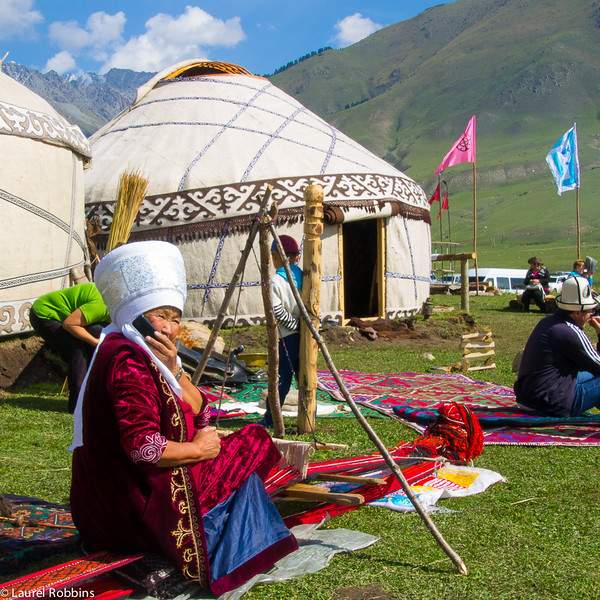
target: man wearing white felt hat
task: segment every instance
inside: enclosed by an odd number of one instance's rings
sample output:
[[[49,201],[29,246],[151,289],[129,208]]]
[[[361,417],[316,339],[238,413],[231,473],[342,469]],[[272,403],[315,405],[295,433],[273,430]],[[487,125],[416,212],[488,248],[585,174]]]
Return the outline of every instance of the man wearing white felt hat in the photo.
[[[588,323],[600,338],[600,317],[594,314],[598,301],[587,280],[581,277],[571,277],[564,282],[561,295],[556,299],[557,310],[554,314],[542,319],[534,329],[525,347],[521,361],[518,377],[514,387],[518,404],[523,408],[550,416],[567,417],[577,416],[594,407],[600,407],[600,354],[582,329]]]

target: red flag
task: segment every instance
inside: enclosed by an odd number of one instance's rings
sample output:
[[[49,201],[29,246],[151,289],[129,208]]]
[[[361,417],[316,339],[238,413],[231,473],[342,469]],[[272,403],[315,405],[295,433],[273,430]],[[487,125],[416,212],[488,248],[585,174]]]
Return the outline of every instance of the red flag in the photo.
[[[445,210],[449,210],[448,199],[448,194],[446,193],[443,201],[441,204],[440,210],[439,212],[436,220],[439,220],[442,211]]]
[[[431,205],[436,201],[440,201],[440,185],[439,182],[434,192],[429,200],[429,204]]]
[[[435,173],[437,175],[445,169],[450,166],[456,165],[465,162],[475,162],[476,153],[475,126],[475,115],[473,115],[466,129],[461,137],[456,142],[444,158]]]

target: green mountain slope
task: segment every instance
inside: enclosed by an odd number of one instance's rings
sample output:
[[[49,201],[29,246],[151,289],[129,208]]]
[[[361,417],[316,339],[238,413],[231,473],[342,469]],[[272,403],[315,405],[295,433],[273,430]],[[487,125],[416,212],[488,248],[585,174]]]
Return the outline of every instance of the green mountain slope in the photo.
[[[458,0],[429,9],[412,19],[382,29],[365,40],[343,50],[330,50],[271,77],[273,82],[351,136],[417,180],[430,193],[435,186],[434,171],[473,115],[477,115],[477,169],[478,249],[481,265],[521,266],[532,253],[542,253],[551,269],[567,268],[575,257],[575,192],[565,192],[561,199],[545,162],[546,152],[577,121],[582,172],[581,206],[582,254],[597,253],[600,196],[598,171],[600,63],[600,2],[587,0]],[[469,247],[472,243],[473,219],[472,164],[451,167],[443,173],[450,193],[452,239]],[[432,227],[433,239],[440,237],[436,206]],[[447,217],[444,212],[442,237],[448,237]]]

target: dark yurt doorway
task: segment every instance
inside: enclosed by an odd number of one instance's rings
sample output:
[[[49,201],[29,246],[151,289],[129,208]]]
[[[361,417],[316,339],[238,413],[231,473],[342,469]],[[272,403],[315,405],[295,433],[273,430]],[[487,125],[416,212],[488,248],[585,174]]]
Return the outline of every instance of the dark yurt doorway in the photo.
[[[380,224],[378,219],[369,219],[343,223],[342,228],[343,250],[343,262],[344,318],[349,319],[353,317],[365,318],[381,316],[383,311],[380,305],[382,296],[381,292],[380,257],[381,257]]]

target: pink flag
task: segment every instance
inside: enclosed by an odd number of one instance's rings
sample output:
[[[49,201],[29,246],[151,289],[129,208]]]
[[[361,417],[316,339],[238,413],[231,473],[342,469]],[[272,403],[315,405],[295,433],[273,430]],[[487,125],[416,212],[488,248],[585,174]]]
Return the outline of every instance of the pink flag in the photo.
[[[442,211],[445,210],[449,210],[448,199],[448,194],[446,193],[443,201],[441,204],[440,210],[439,212],[436,220],[439,220]]]
[[[475,162],[476,151],[475,142],[475,114],[469,122],[468,126],[464,132],[444,158],[435,173],[437,175],[445,169],[450,166],[456,165],[465,162]]]
[[[439,182],[434,192],[429,200],[429,204],[431,205],[436,201],[440,201],[440,185]]]

